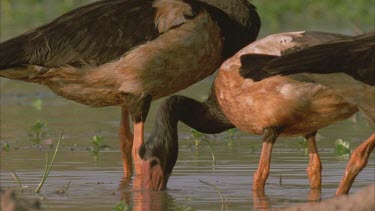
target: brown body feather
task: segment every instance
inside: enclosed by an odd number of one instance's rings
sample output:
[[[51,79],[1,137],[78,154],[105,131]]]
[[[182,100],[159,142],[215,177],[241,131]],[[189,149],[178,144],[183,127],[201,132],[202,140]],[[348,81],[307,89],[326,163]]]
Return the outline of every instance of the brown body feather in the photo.
[[[249,68],[248,72],[252,72],[251,65],[244,67],[241,62],[241,56],[248,54],[260,54],[280,55],[298,49],[318,44],[328,40],[337,39],[340,35],[326,33],[310,32],[297,32],[293,33],[283,33],[269,36],[253,43],[241,50],[235,55],[222,64],[215,81],[215,90],[220,107],[229,120],[237,127],[248,132],[258,134],[263,134],[265,128],[278,127],[282,128],[281,134],[288,135],[300,135],[308,134],[332,123],[333,122],[345,119],[358,111],[355,105],[350,104],[334,90],[318,84],[310,83],[304,83],[285,77],[280,76],[268,78],[258,82],[244,78],[238,73],[243,68]]]
[[[298,79],[302,78],[311,82],[315,82],[334,89],[339,94],[347,101],[357,106],[365,115],[373,129],[375,129],[375,86],[368,85],[374,80],[375,75],[374,71],[375,53],[375,48],[374,33],[367,34],[355,37],[344,36],[335,34],[319,33],[318,32],[313,34],[310,47],[301,49],[300,44],[293,48],[292,52],[288,51],[279,53],[271,48],[267,47],[256,47],[251,51],[256,54],[241,54],[241,61],[242,63],[253,68],[244,69],[240,70],[241,75],[245,77],[249,77],[255,80],[263,79],[265,74],[269,76],[268,71],[272,74],[276,74],[280,73],[284,74],[301,73],[289,76]],[[323,76],[318,74],[302,73],[305,72],[313,72],[323,73],[324,71],[331,72],[331,76]],[[278,34],[275,38],[280,40],[288,34]],[[360,82],[366,80],[369,84]],[[275,39],[271,35],[270,40]],[[356,80],[358,76],[360,81]],[[264,50],[257,50],[259,48]]]

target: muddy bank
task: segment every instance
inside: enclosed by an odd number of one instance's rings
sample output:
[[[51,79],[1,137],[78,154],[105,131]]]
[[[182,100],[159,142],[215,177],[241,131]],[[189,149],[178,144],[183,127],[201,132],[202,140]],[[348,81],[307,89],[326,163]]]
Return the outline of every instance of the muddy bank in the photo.
[[[317,203],[307,203],[288,208],[274,209],[272,210],[283,211],[321,211],[325,210],[334,211],[375,211],[375,185],[371,185],[362,189],[358,192],[351,195],[344,195],[333,198],[327,199]]]

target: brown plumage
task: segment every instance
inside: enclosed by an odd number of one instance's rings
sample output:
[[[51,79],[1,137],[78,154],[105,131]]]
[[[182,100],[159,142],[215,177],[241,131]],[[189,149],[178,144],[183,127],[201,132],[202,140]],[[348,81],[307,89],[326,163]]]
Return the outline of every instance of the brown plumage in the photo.
[[[287,75],[306,72],[311,73],[328,74],[332,73],[343,72],[358,80],[371,85],[375,85],[375,32],[374,32],[352,37],[348,37],[313,46],[281,57],[266,55],[249,55],[247,59],[250,63],[250,60],[258,60],[263,58],[265,63],[260,69],[274,75],[280,74],[283,75]]]
[[[178,149],[177,136],[177,121],[181,121],[199,131],[206,133],[217,133],[235,126],[244,131],[255,134],[263,134],[263,146],[258,169],[254,175],[253,189],[263,191],[269,171],[272,149],[274,143],[279,135],[291,136],[298,135],[303,135],[308,141],[310,161],[307,170],[311,188],[321,188],[321,164],[315,140],[316,130],[338,121],[346,119],[358,111],[356,106],[348,102],[334,89],[315,83],[306,82],[306,80],[295,80],[289,77],[275,76],[256,82],[250,78],[244,78],[239,72],[257,74],[253,70],[250,63],[243,63],[243,55],[260,54],[278,55],[343,37],[342,35],[317,32],[291,32],[272,35],[259,40],[252,43],[224,62],[220,67],[212,88],[209,99],[203,103],[179,96],[171,97],[163,103],[159,110],[155,127],[149,139],[140,149],[139,154],[143,160],[144,172],[146,187],[157,190],[164,189],[177,158]]]
[[[121,148],[125,173],[129,176],[132,171],[132,154],[138,162],[136,152],[143,139],[143,124],[147,116],[151,101],[181,90],[213,73],[226,58],[232,55],[246,44],[256,39],[261,24],[254,6],[244,0],[233,0],[218,4],[216,0],[103,0],[72,10],[53,21],[0,44],[0,76],[15,79],[44,84],[60,96],[91,106],[105,106],[118,105],[122,106],[122,117],[120,130]],[[128,118],[129,113],[134,123],[134,146]],[[223,8],[216,8],[215,3]]]
[[[245,64],[253,64],[252,72],[248,69],[240,71],[242,76],[253,78],[260,80],[273,74],[281,74],[286,75],[307,72],[320,74],[312,74],[306,73],[302,74],[292,75],[289,77],[296,78],[303,78],[313,82],[319,83],[325,86],[332,88],[347,101],[357,106],[363,113],[369,122],[372,128],[375,129],[375,86],[373,86],[375,82],[375,33],[370,33],[354,37],[344,37],[327,41],[327,42],[290,53],[282,56],[271,53],[267,55],[263,54],[250,54],[241,56],[241,61]],[[354,150],[346,168],[345,173],[337,190],[336,195],[348,193],[352,184],[359,173],[366,165],[369,157],[375,146],[375,132],[370,137]],[[321,74],[332,73],[329,77]]]

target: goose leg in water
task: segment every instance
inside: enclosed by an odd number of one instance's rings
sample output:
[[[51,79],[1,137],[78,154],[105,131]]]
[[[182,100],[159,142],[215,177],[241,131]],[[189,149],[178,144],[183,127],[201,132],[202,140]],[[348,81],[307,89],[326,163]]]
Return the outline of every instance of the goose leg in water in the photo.
[[[304,136],[307,141],[309,152],[309,162],[308,166],[306,170],[309,180],[311,189],[320,189],[321,187],[321,177],[322,167],[321,163],[316,144],[315,135],[316,135],[316,131],[312,133]]]
[[[359,173],[366,165],[369,157],[375,146],[375,133],[373,133],[367,140],[355,149],[351,155],[351,157],[346,168],[345,173],[336,192],[336,195],[347,194],[348,194],[349,191],[356,177]]]
[[[280,128],[265,128],[264,131],[262,149],[258,168],[254,174],[253,183],[253,190],[262,191],[264,190],[266,180],[267,180],[269,173],[271,156],[273,145],[275,142],[280,133]]]
[[[123,94],[126,106],[129,110],[134,126],[134,139],[132,148],[132,152],[131,154],[134,160],[134,164],[135,174],[141,174],[141,159],[138,154],[138,151],[144,140],[144,123],[147,117],[152,100],[152,96],[148,94],[142,96],[130,94]]]
[[[122,111],[119,134],[121,151],[122,153],[122,158],[124,174],[125,177],[129,177],[133,174],[131,153],[133,144],[133,135],[131,131],[130,132],[129,121],[129,116],[128,111],[126,107],[122,107]]]

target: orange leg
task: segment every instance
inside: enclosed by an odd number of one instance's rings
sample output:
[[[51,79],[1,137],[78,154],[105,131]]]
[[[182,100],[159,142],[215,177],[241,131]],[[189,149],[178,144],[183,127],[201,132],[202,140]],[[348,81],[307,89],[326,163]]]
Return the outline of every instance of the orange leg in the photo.
[[[258,168],[254,174],[253,183],[253,190],[261,191],[264,190],[265,184],[269,174],[271,156],[273,145],[275,142],[277,138],[280,133],[277,129],[273,128],[268,128],[264,130],[264,135],[263,139],[262,150]]]
[[[126,157],[125,165],[127,169],[131,168],[131,155],[134,160],[134,164],[135,174],[141,174],[141,160],[138,154],[138,150],[143,143],[144,137],[144,123],[148,113],[152,100],[152,96],[148,94],[143,95],[145,96],[140,96],[127,93],[123,93],[122,97],[127,109],[129,109],[129,113],[131,117],[134,124],[134,135],[131,144],[128,144],[122,148],[127,150],[123,150],[123,161]],[[124,118],[125,112],[123,109],[123,119],[126,119],[127,130],[126,128],[125,132],[130,131],[129,127],[128,112],[126,112],[126,118]]]
[[[132,161],[132,154],[131,152],[133,144],[133,135],[131,131],[130,132],[129,121],[129,115],[126,107],[122,107],[122,117],[121,119],[119,132],[120,144],[122,155],[123,168],[125,177],[129,177],[133,174]]]
[[[316,142],[315,138],[316,132],[315,132],[305,136],[306,139],[308,144],[309,154],[309,162],[308,166],[306,170],[309,180],[311,189],[320,189],[321,187],[321,177],[322,167],[321,163],[316,144]]]
[[[316,202],[320,201],[321,197],[321,190],[320,188],[318,189],[315,188],[315,189],[310,188],[309,194],[308,196],[308,200],[312,202]]]
[[[348,194],[349,191],[355,179],[358,174],[366,165],[369,157],[375,146],[375,133],[373,133],[366,141],[356,148],[353,152],[346,168],[345,173],[336,192],[336,195],[347,194]]]
[[[134,125],[134,142],[132,150],[132,154],[134,159],[134,163],[135,173],[137,174],[141,174],[142,165],[141,164],[141,159],[138,153],[139,148],[140,148],[144,141],[144,122],[140,121],[142,122],[136,123]]]
[[[253,191],[253,209],[256,210],[269,210],[270,208],[270,203],[266,195],[265,194],[264,190],[258,190],[260,191],[254,190]]]

